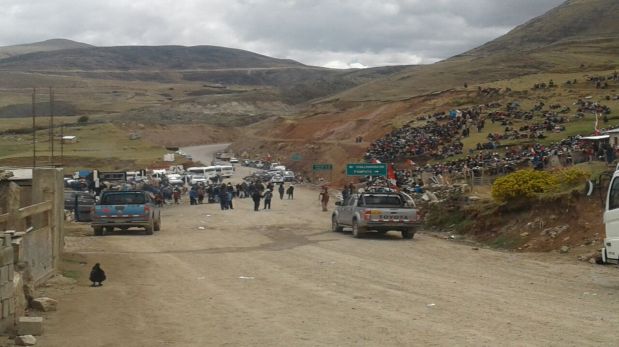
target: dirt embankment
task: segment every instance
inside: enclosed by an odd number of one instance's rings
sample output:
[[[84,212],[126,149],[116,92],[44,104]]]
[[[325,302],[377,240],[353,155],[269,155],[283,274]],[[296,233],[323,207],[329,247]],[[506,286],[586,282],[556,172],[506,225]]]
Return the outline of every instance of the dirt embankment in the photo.
[[[518,210],[499,207],[490,203],[479,203],[467,206],[457,211],[444,211],[452,216],[459,215],[448,228],[459,229],[460,234],[496,248],[525,252],[555,252],[568,253],[581,260],[589,260],[598,254],[604,240],[604,225],[602,219],[603,207],[599,196],[586,197],[576,193],[557,200],[534,203]]]

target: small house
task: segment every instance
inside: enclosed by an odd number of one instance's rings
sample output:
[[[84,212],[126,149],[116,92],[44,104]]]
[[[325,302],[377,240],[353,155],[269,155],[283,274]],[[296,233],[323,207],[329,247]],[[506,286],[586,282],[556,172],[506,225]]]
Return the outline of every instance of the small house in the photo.
[[[68,136],[62,136],[61,140],[63,144],[72,143],[77,143],[77,136],[70,135]]]

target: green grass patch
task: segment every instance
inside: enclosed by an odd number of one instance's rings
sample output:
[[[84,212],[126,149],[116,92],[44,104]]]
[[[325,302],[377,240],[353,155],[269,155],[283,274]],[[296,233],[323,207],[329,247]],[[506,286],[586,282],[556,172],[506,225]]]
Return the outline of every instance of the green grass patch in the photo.
[[[63,276],[69,278],[71,278],[77,280],[79,279],[81,275],[79,271],[75,270],[64,270],[62,273]]]

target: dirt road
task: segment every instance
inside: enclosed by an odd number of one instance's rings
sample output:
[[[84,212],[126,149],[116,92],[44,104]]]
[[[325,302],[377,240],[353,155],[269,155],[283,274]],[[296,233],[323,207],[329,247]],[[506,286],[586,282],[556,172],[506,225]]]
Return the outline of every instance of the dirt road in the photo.
[[[413,240],[402,240],[398,233],[355,239],[348,234],[330,232],[330,213],[320,211],[317,191],[298,186],[294,200],[274,200],[272,210],[254,212],[249,199],[234,200],[235,210],[222,211],[215,205],[164,207],[162,231],[150,236],[117,233],[103,237],[92,237],[86,228],[83,235],[67,237],[65,268],[80,275],[77,285],[45,288],[45,293],[60,300],[59,311],[47,315],[45,335],[40,338],[39,346],[435,346],[615,346],[619,344],[619,269],[575,262],[570,256],[512,254],[483,249],[475,250],[468,246],[418,233]],[[88,271],[96,261],[108,272],[108,281],[100,288],[89,288]]]

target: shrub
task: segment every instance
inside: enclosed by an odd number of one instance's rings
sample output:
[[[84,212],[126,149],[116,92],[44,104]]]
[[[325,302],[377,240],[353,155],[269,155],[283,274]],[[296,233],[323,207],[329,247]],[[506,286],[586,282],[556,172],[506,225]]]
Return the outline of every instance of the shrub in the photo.
[[[572,188],[582,183],[589,177],[589,173],[581,169],[573,168],[554,171],[548,171],[522,170],[500,178],[496,180],[492,187],[492,195],[494,199],[500,202],[521,202],[530,200],[543,194],[559,192],[562,189]]]
[[[579,185],[585,182],[589,178],[590,174],[586,171],[582,169],[577,168],[568,169],[560,170],[556,173],[559,183],[563,186],[567,188]]]
[[[492,187],[492,195],[494,199],[500,202],[504,202],[528,200],[533,198],[539,194],[548,193],[558,190],[559,184],[557,177],[549,172],[530,170],[521,170],[500,178],[496,180]]]
[[[79,117],[77,121],[79,124],[83,124],[88,122],[89,121],[89,117],[87,116],[82,116],[80,117]]]

